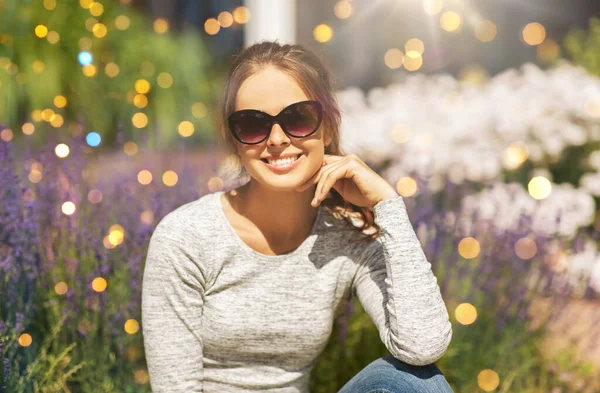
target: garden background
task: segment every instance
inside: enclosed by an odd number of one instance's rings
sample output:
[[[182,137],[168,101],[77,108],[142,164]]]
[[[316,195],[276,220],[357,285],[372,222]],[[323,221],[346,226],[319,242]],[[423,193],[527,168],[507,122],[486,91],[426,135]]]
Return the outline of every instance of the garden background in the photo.
[[[142,339],[140,295],[147,244],[157,223],[170,211],[205,194],[237,186],[248,180],[231,178],[230,160],[215,143],[216,109],[231,55],[242,45],[273,34],[306,45],[323,56],[336,76],[337,95],[342,111],[342,148],[361,157],[404,196],[411,221],[440,285],[453,326],[453,341],[438,365],[456,392],[600,392],[600,198],[600,6],[587,1],[471,2],[466,0],[294,1],[182,1],[82,0],[67,4],[57,0],[0,1],[0,392],[150,392]],[[356,298],[335,324],[334,333],[311,373],[311,393],[335,392],[364,366],[387,352],[371,320]],[[276,17],[291,18],[289,24],[263,23]]]

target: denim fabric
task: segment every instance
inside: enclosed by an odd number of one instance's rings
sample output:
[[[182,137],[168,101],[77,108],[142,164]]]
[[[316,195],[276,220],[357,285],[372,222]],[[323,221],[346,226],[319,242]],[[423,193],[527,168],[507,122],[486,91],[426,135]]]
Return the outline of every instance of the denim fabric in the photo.
[[[418,366],[410,365],[395,358],[390,353],[372,362],[364,368],[342,387],[338,393],[454,393],[452,389],[442,373],[434,363],[423,366]]]

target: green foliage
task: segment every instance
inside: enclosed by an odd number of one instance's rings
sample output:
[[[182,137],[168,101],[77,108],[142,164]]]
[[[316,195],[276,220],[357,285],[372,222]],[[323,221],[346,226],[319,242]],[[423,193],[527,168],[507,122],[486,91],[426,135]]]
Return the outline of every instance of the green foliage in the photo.
[[[596,75],[600,76],[600,18],[593,17],[589,21],[589,31],[587,32],[579,28],[574,30],[567,35],[563,41],[563,45],[573,62],[584,67],[590,72]]]
[[[189,121],[194,125],[196,133],[205,141],[210,140],[213,125],[208,112],[214,104],[218,80],[211,72],[211,58],[204,46],[199,33],[191,29],[178,32],[156,33],[153,29],[151,20],[114,0],[102,1],[104,9],[101,15],[69,2],[56,2],[56,8],[47,10],[41,1],[0,0],[0,118],[5,125],[18,130],[25,121],[33,121],[36,126],[36,133],[30,137],[38,142],[44,137],[45,130],[52,132],[62,122],[55,119],[52,125],[49,115],[40,120],[40,111],[50,109],[63,118],[64,124],[81,123],[85,132],[98,131],[106,144],[114,141],[120,129],[128,139],[139,139],[141,135],[148,135],[150,146],[164,146],[178,138],[177,128],[181,121]],[[136,107],[132,98],[136,95],[135,84],[140,78],[150,82],[150,90],[143,95],[149,100],[145,107]],[[84,50],[91,52],[96,73],[87,77],[77,57]],[[37,25],[46,25],[48,32],[59,33],[59,41],[51,44],[47,35],[40,38],[34,33]],[[148,124],[138,129],[132,125],[132,116],[140,111],[148,117]],[[108,30],[105,36],[96,37],[93,32],[95,23],[104,24]],[[167,83],[160,87],[157,78],[162,73],[167,73],[173,81],[171,86]],[[109,76],[105,70],[109,62],[118,65],[118,74]],[[57,107],[53,99],[59,95],[67,97],[66,107]],[[121,23],[117,29],[116,17],[129,21],[127,29]],[[200,108],[192,113],[193,103],[199,103]],[[169,77],[163,74],[168,83]]]
[[[85,365],[85,361],[68,368],[70,361],[69,353],[78,343],[73,343],[63,348],[57,338],[63,326],[66,318],[69,314],[65,314],[53,327],[50,333],[45,336],[36,357],[32,362],[28,364],[24,371],[19,370],[19,360],[16,355],[12,358],[11,374],[4,377],[9,380],[6,384],[6,392],[23,393],[54,393],[63,392],[68,381],[72,380],[75,373]],[[11,340],[7,342],[9,348],[16,342],[16,334],[13,334]]]
[[[519,324],[515,323],[506,326],[498,332],[495,328],[496,320],[493,310],[482,308],[476,322],[470,325],[453,324],[453,339],[444,356],[436,363],[455,392],[463,392],[474,393],[482,391],[478,381],[478,374],[485,369],[490,369],[497,373],[499,378],[499,385],[491,391],[502,393],[514,391],[534,393],[546,393],[556,386],[564,392],[591,392],[590,388],[595,386],[600,390],[600,378],[595,373],[593,362],[574,361],[573,349],[563,349],[555,359],[547,359],[542,350],[545,335],[543,327],[531,331],[526,320]],[[309,390],[314,393],[336,393],[347,382],[371,362],[390,353],[381,341],[378,331],[368,316],[360,306],[360,302],[354,297],[355,311],[350,317],[348,335],[345,343],[341,345],[338,339],[339,324],[335,324],[331,338],[322,354],[318,358],[310,379]]]

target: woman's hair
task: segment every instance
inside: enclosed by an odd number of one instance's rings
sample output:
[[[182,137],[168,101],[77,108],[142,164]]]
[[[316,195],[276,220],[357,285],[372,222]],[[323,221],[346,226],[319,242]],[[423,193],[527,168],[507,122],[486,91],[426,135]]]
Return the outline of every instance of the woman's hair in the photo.
[[[237,93],[242,83],[249,77],[267,67],[271,66],[287,74],[293,78],[308,97],[321,103],[323,107],[323,124],[325,135],[331,137],[331,143],[325,147],[325,154],[338,155],[342,156],[346,155],[340,147],[340,135],[341,113],[333,89],[330,74],[323,60],[313,52],[301,45],[281,44],[276,41],[260,41],[248,47],[240,49],[234,56],[230,68],[223,95],[218,108],[218,133],[217,138],[219,145],[223,147],[237,171],[237,176],[243,176],[247,174],[237,153],[236,140],[230,132],[228,124],[228,116],[235,111],[235,105]],[[363,232],[370,239],[374,240],[378,237],[380,228],[374,222],[374,213],[372,208],[356,206],[344,200],[338,192],[332,188],[322,203],[324,207],[329,208],[337,219],[345,218],[354,228]],[[363,222],[361,226],[357,226],[353,221]]]

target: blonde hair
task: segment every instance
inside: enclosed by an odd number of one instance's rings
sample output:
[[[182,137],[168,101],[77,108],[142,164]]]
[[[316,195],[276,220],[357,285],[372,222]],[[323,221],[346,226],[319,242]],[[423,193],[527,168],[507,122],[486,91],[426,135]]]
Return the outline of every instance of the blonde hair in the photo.
[[[329,72],[322,59],[313,52],[299,44],[280,44],[276,41],[260,41],[248,47],[240,49],[234,56],[229,72],[224,91],[218,109],[218,129],[217,141],[232,160],[233,165],[237,170],[237,176],[243,176],[247,173],[237,153],[236,140],[230,132],[227,119],[230,114],[235,111],[236,95],[241,85],[247,78],[265,68],[271,66],[289,75],[294,79],[309,98],[320,102],[323,107],[323,126],[332,143],[325,147],[325,154],[338,155],[342,156],[346,155],[340,147],[340,135],[341,113],[333,89]],[[356,206],[344,200],[338,192],[331,188],[327,197],[322,201],[322,205],[330,209],[336,218],[345,218],[353,227],[367,235],[367,239],[376,239],[379,235],[380,228],[374,222],[374,214],[372,208]],[[356,225],[355,221],[362,222],[362,225]]]

